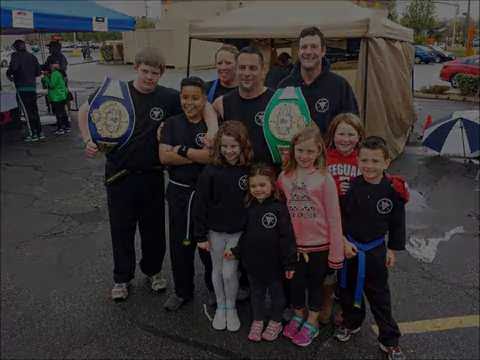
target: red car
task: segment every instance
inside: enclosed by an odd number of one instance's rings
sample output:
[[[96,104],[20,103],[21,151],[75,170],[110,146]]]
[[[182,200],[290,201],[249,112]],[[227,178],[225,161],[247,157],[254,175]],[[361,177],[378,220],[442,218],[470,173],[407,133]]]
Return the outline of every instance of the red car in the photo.
[[[458,87],[458,74],[466,74],[476,76],[480,76],[480,56],[476,55],[470,57],[462,58],[451,61],[444,64],[440,72],[440,78],[445,81],[449,81],[454,89]]]

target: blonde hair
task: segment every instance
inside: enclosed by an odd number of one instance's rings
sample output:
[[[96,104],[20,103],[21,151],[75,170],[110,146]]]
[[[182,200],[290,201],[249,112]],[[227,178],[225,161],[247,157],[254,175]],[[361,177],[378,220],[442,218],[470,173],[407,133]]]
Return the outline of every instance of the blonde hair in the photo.
[[[233,54],[235,60],[236,62],[236,58],[239,52],[239,50],[233,45],[227,44],[223,44],[215,53],[215,63],[217,62],[217,58],[219,53],[222,51],[224,51]]]
[[[228,136],[234,138],[239,144],[241,151],[238,165],[250,165],[253,155],[252,147],[248,135],[248,131],[243,123],[233,120],[222,123],[214,139],[212,150],[213,165],[226,165],[227,163],[224,157],[221,153],[221,140],[223,136]]]
[[[327,148],[335,148],[334,139],[335,133],[339,125],[343,122],[353,127],[356,131],[359,137],[359,140],[356,146],[357,149],[360,143],[365,137],[365,133],[364,128],[358,115],[351,113],[341,113],[334,117],[328,128],[327,135],[326,133],[325,141]]]
[[[320,152],[318,157],[315,161],[315,166],[322,174],[326,172],[326,151],[325,144],[322,137],[321,133],[319,129],[315,124],[311,124],[293,136],[290,147],[289,152],[289,159],[284,169],[286,173],[291,173],[297,169],[298,164],[295,158],[295,146],[299,144],[309,140],[313,140],[317,146]]]

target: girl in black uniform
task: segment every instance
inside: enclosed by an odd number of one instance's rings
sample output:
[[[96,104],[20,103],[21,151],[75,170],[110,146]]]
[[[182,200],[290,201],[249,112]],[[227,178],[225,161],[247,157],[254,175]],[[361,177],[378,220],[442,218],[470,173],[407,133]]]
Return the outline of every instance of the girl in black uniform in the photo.
[[[282,315],[285,305],[284,290],[282,281],[284,277],[291,279],[294,273],[296,258],[296,248],[293,230],[288,211],[286,205],[278,200],[279,196],[276,186],[276,173],[273,167],[262,164],[252,166],[249,177],[249,196],[247,202],[248,209],[246,226],[239,242],[238,246],[225,254],[227,258],[231,257],[233,252],[236,258],[240,257],[246,269],[249,279],[251,291],[251,301],[253,313],[253,320],[248,337],[249,340],[257,342],[263,340],[274,341],[282,331]],[[271,300],[271,317],[265,330],[263,329],[265,317],[265,299],[268,290]]]
[[[191,239],[191,211],[196,188],[196,182],[206,163],[210,162],[209,150],[205,144],[205,138],[207,131],[207,126],[203,117],[203,112],[207,101],[203,79],[196,77],[190,77],[182,80],[180,98],[183,114],[168,118],[162,131],[159,152],[160,159],[163,164],[168,165],[169,183],[167,187],[166,196],[169,206],[170,253],[172,269],[175,286],[175,291],[167,300],[163,307],[173,312],[193,297],[194,285],[194,257],[196,245]],[[200,258],[205,267],[205,284],[212,295],[213,287],[211,279],[211,260],[207,251],[199,249]]]
[[[244,203],[247,187],[248,168],[252,157],[252,150],[248,137],[248,132],[244,125],[237,121],[226,121],[220,128],[214,141],[213,150],[213,164],[205,167],[197,183],[197,192],[195,197],[194,218],[194,238],[199,248],[210,251],[213,266],[212,280],[215,291],[217,307],[212,325],[215,330],[222,330],[237,331],[240,327],[240,323],[235,305],[239,283],[237,274],[238,261],[234,259],[224,259],[224,252],[236,246],[244,226],[246,218],[246,210]]]

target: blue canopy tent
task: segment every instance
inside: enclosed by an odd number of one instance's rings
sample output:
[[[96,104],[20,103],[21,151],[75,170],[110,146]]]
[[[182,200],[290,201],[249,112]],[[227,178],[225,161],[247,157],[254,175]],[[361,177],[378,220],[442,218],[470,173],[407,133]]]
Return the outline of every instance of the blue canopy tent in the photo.
[[[104,31],[132,31],[135,27],[135,22],[134,18],[113,10],[100,6],[96,2],[89,0],[39,1],[1,0],[1,34],[20,34],[50,32],[81,32]]]

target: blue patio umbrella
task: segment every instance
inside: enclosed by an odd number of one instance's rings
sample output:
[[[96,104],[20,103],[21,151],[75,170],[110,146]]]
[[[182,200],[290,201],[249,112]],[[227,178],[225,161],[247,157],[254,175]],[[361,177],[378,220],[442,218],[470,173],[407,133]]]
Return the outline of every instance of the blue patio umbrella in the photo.
[[[427,147],[443,155],[466,157],[480,157],[480,123],[478,110],[470,110],[468,111],[456,111],[446,117],[435,122],[426,129],[423,137],[422,144]]]

